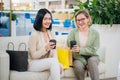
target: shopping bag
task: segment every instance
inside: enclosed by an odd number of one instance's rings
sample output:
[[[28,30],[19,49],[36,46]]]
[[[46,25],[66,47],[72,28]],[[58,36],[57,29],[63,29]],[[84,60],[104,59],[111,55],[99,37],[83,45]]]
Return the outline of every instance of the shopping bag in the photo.
[[[10,58],[10,70],[23,71],[27,71],[28,65],[28,51],[26,51],[26,44],[24,43],[20,43],[18,49],[19,50],[14,50],[14,46],[13,42],[9,42],[7,48],[6,52],[9,54]],[[20,48],[23,44],[25,48],[25,50],[24,51],[20,51]],[[9,50],[11,44],[13,48],[12,50]]]
[[[58,58],[59,62],[63,65],[64,69],[66,69],[70,67],[69,58],[69,48],[61,47],[57,47]]]

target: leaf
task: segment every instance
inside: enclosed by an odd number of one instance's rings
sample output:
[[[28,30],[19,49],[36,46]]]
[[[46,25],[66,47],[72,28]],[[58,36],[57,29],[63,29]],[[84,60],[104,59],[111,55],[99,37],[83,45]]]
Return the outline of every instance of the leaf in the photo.
[[[14,13],[11,14],[12,15],[12,19],[14,22],[17,18],[16,14],[12,14]],[[10,13],[6,13],[6,16],[9,17],[10,17],[10,14]]]

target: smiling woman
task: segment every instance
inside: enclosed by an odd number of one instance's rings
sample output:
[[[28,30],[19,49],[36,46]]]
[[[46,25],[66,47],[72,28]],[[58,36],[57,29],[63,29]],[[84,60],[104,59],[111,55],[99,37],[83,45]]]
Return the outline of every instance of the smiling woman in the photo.
[[[88,71],[89,69],[91,80],[99,80],[99,72],[98,68],[99,60],[96,50],[97,51],[99,47],[99,33],[95,30],[90,28],[90,26],[92,23],[91,17],[88,12],[88,11],[84,9],[80,9],[75,15],[75,20],[76,26],[77,28],[72,30],[69,34],[68,36],[67,43],[68,47],[70,47],[71,41],[76,41],[76,45],[75,43],[71,49],[73,56],[73,68],[75,73],[78,80],[83,80],[85,79],[84,74],[85,76],[85,71]]]
[[[53,44],[56,44],[52,41],[51,43],[51,40],[55,39],[55,37],[52,31],[52,17],[51,12],[44,8],[42,9],[40,9],[37,14],[35,20],[33,27],[34,27],[34,31],[32,32],[30,37],[29,40],[29,50],[30,56],[29,61],[30,59],[29,63],[29,67],[28,70],[31,71],[39,71],[50,70],[50,75],[49,80],[60,80],[60,75],[62,72],[62,67],[60,63],[58,61],[56,48],[54,47],[57,46]]]

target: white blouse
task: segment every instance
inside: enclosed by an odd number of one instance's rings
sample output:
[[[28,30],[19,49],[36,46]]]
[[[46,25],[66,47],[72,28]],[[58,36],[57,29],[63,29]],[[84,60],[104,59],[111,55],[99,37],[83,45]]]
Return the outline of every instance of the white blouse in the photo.
[[[82,47],[86,47],[88,38],[89,37],[83,34],[83,33],[79,31],[79,36],[80,46]]]

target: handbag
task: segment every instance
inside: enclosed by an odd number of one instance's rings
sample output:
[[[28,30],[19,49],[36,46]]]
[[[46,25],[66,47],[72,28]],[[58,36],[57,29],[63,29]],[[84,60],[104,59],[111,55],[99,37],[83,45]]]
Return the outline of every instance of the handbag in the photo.
[[[26,44],[24,43],[20,43],[18,49],[19,50],[14,50],[14,46],[13,42],[9,42],[7,46],[7,50],[5,51],[9,54],[10,58],[10,70],[23,71],[27,71],[28,65],[28,51],[26,51]],[[23,44],[25,46],[25,50],[24,51],[20,51],[21,44],[22,46]],[[11,46],[12,44],[13,50],[9,50],[10,46],[11,43]]]

